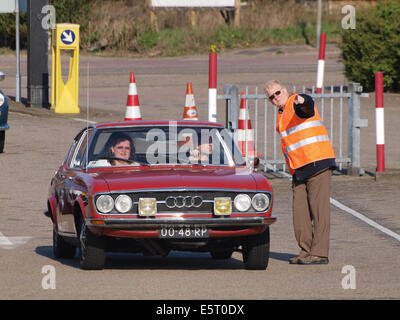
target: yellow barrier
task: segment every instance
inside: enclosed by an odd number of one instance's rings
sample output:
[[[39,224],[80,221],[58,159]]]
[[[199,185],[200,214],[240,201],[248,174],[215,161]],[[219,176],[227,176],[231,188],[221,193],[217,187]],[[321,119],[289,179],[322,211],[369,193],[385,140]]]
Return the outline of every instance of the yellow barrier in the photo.
[[[79,25],[63,23],[64,24],[57,24],[55,29],[52,32],[52,91],[51,108],[57,113],[78,113],[80,112],[78,104],[79,84]],[[61,54],[66,53],[70,55],[70,59],[68,79],[65,84],[62,75]]]

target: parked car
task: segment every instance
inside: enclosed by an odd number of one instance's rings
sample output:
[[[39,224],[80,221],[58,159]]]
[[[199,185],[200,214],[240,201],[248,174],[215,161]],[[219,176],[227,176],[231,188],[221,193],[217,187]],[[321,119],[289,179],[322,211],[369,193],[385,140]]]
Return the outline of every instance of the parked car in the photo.
[[[7,97],[0,88],[0,152],[1,154],[4,150],[5,142],[5,131],[10,128],[9,127],[8,122],[7,124],[8,118],[8,102]],[[4,80],[5,76],[4,72],[0,72],[0,81]]]
[[[56,258],[73,258],[77,247],[79,250],[80,267],[84,269],[103,269],[106,259],[106,252],[119,251],[167,256],[171,250],[181,250],[209,252],[214,259],[229,259],[235,250],[242,251],[244,264],[247,269],[266,269],[269,257],[269,226],[277,219],[272,214],[272,188],[267,179],[247,166],[229,131],[219,124],[194,121],[169,122],[165,121],[126,121],[113,123],[102,123],[83,128],[75,138],[63,162],[51,180],[46,214],[53,222],[53,251]]]

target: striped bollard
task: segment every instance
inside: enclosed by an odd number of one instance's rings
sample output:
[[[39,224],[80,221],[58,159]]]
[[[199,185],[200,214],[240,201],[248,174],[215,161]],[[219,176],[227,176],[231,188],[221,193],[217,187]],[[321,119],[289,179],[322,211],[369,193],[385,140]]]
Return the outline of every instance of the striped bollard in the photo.
[[[208,121],[212,122],[216,122],[217,120],[217,53],[214,52],[209,54],[209,95],[208,110],[209,108],[208,117]]]
[[[324,77],[325,57],[326,38],[326,34],[321,32],[320,39],[319,55],[318,62],[317,78],[316,89],[316,93],[318,94],[322,93],[323,83]]]
[[[384,146],[385,142],[384,131],[384,114],[383,91],[383,72],[375,72],[375,81],[376,103],[376,143],[377,165],[377,172],[385,172],[385,165]]]

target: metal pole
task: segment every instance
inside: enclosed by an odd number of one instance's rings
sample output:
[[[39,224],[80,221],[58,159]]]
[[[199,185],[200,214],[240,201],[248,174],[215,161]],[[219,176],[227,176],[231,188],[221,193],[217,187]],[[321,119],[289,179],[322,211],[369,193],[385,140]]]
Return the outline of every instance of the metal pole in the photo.
[[[351,82],[349,85],[349,91],[351,94],[351,98],[349,99],[348,128],[348,152],[351,159],[351,166],[349,169],[349,174],[356,176],[364,173],[361,169],[360,164],[360,128],[368,125],[368,119],[360,119],[360,96],[362,92],[362,86],[358,83]]]
[[[321,0],[318,0],[317,7],[317,28],[316,33],[317,31],[316,38],[316,47],[319,48],[320,44],[321,25],[322,7],[322,5]]]
[[[17,58],[16,67],[16,93],[15,100],[16,102],[20,102],[21,96],[21,89],[20,68],[20,46],[19,27],[19,23],[20,19],[19,12],[19,0],[15,0],[16,23],[16,60]]]
[[[376,103],[376,145],[377,163],[377,167],[376,172],[385,172],[385,154],[384,147],[385,143],[384,126],[384,106],[383,97],[384,99],[383,92],[383,72],[375,72],[375,81]]]

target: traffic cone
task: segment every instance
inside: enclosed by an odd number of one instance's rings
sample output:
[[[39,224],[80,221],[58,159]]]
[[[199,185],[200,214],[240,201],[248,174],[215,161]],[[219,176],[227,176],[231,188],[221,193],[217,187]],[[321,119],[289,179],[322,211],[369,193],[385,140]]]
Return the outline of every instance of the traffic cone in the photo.
[[[134,74],[134,72],[130,72],[130,78],[129,89],[126,107],[125,121],[140,120],[142,120],[140,109],[139,102],[136,85]]]
[[[255,157],[254,133],[254,130],[252,129],[251,122],[248,112],[246,114],[246,108],[245,106],[246,102],[246,98],[241,98],[241,102],[240,106],[238,124],[238,145],[241,151],[243,156],[246,156],[246,117],[247,119],[247,153],[248,157]],[[243,95],[247,94],[244,91],[242,94]]]
[[[191,82],[188,82],[187,85],[186,98],[184,112],[184,117],[183,115],[184,120],[198,120],[198,113],[195,104],[194,96]]]

